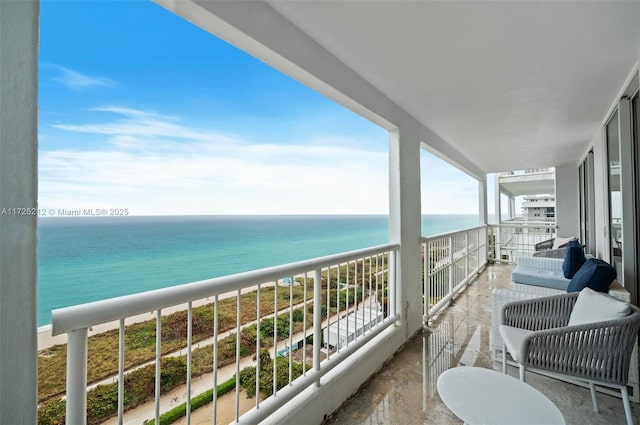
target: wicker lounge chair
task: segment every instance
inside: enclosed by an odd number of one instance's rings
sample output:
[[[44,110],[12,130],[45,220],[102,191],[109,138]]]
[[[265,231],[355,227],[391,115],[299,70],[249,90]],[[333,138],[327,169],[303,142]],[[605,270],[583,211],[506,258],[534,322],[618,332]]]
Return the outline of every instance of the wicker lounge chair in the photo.
[[[568,242],[576,238],[571,237],[567,238],[554,238],[543,241],[535,244],[535,253],[532,255],[536,257],[561,258],[564,258],[567,248]]]
[[[570,316],[580,293],[575,292],[567,294],[507,303],[502,310],[500,332],[504,342],[503,349],[503,372],[506,373],[506,352],[509,351],[520,368],[520,380],[524,382],[526,368],[543,370],[588,383],[590,387],[594,411],[599,412],[595,390],[596,385],[614,388],[621,391],[628,425],[633,424],[627,386],[631,356],[640,325],[640,309],[629,304],[630,313],[619,319],[568,326]]]

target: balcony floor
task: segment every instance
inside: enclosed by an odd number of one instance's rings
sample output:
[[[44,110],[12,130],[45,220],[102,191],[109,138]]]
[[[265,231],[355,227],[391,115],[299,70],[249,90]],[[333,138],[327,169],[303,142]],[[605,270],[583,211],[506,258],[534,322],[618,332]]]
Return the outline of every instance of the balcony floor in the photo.
[[[462,422],[446,407],[437,394],[436,383],[438,375],[448,368],[463,365],[482,367],[501,371],[501,363],[493,361],[489,347],[491,320],[491,308],[490,295],[493,288],[511,287],[510,275],[512,267],[504,265],[491,265],[457,298],[452,306],[434,320],[430,327],[412,338],[401,351],[331,417],[325,422],[329,424],[454,424]],[[527,372],[527,383],[539,390],[555,403],[564,415],[567,424],[622,424],[626,423],[621,399],[598,392],[600,414],[593,413],[590,393],[588,389],[533,373]],[[640,422],[640,405],[631,402],[635,424]],[[508,373],[516,378],[519,374],[515,367],[508,367]],[[495,400],[496,407],[508,404],[508,400]]]

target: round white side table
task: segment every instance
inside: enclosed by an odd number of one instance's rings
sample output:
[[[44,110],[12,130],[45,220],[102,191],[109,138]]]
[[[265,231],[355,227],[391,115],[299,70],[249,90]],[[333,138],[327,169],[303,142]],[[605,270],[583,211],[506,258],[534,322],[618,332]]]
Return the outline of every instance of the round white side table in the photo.
[[[438,377],[437,386],[438,392],[445,405],[457,416],[467,424],[520,425],[537,425],[541,424],[552,425],[566,425],[564,417],[555,404],[535,388],[512,377],[493,370],[476,367],[456,367],[446,371]]]

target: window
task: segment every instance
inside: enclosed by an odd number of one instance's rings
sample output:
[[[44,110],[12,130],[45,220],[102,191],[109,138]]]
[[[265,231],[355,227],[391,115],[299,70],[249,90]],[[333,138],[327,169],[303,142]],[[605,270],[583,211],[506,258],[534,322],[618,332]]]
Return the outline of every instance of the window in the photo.
[[[621,181],[620,150],[619,115],[617,110],[606,125],[607,160],[608,168],[609,194],[609,226],[610,262],[616,269],[618,273],[618,280],[622,281],[624,275],[622,267],[623,249],[622,230],[622,204]]]

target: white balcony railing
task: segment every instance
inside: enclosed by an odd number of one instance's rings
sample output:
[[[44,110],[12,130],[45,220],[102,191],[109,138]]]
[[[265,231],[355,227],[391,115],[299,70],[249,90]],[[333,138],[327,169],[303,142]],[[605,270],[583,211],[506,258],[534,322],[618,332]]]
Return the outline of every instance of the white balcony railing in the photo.
[[[422,244],[423,273],[424,317],[426,322],[445,306],[469,282],[475,277],[487,262],[487,226],[480,226],[475,228],[428,237],[421,238]]]
[[[512,222],[504,224],[488,226],[489,254],[489,259],[494,261],[507,262],[511,263],[516,262],[518,257],[523,256],[531,256],[536,250],[536,244],[554,238],[556,233],[556,228],[555,224],[551,224],[547,221],[533,222],[528,221],[524,222]]]
[[[124,410],[125,352],[125,321],[129,317],[154,311],[156,324],[155,361],[155,394],[153,416],[158,425],[161,406],[161,376],[163,309],[187,303],[186,341],[187,364],[186,383],[186,414],[190,415],[192,347],[192,314],[195,301],[213,297],[213,323],[210,340],[213,368],[212,389],[226,378],[219,376],[219,312],[219,302],[230,294],[237,297],[234,329],[237,336],[248,326],[255,326],[255,347],[241,347],[241,337],[235,337],[235,419],[239,421],[240,363],[254,369],[257,377],[261,376],[261,368],[271,369],[273,377],[273,395],[260,401],[260,394],[266,391],[260,379],[255,379],[255,408],[246,413],[240,421],[254,423],[266,418],[305,388],[315,383],[320,386],[320,378],[344,360],[353,355],[367,342],[396,321],[396,261],[397,245],[388,244],[352,252],[218,278],[55,310],[52,314],[53,335],[67,333],[68,344],[67,353],[66,423],[86,424],[87,388],[87,331],[89,327],[119,320],[119,360],[116,380],[118,384],[118,422],[123,423]],[[474,249],[466,249],[467,267],[476,268],[480,261],[477,240],[485,241],[484,229],[476,229],[477,234],[466,237],[476,241]],[[260,311],[265,297],[272,297],[270,338],[263,337],[260,329],[265,326],[264,318],[270,312]],[[240,319],[247,316],[241,296],[248,293],[255,295],[255,310],[249,312],[248,316],[264,319],[244,322]],[[296,378],[293,372],[293,354],[296,347],[301,349],[301,375]],[[288,381],[280,389],[276,379],[283,366],[288,368]],[[260,361],[265,348],[274,357],[266,364]],[[213,391],[213,422],[217,421],[216,391]],[[288,325],[288,330],[282,331],[280,322]],[[294,315],[302,321],[294,325]],[[284,363],[277,361],[285,357]]]
[[[397,320],[395,267],[398,245],[389,244],[357,251],[208,280],[55,310],[52,314],[53,334],[68,333],[67,362],[66,419],[68,424],[81,424],[86,422],[87,384],[87,330],[92,326],[119,320],[118,372],[112,378],[118,385],[118,421],[122,424],[125,410],[125,378],[135,367],[125,367],[125,323],[127,318],[151,311],[155,313],[156,340],[155,345],[155,390],[153,410],[149,415],[158,423],[161,411],[168,409],[161,401],[161,359],[168,354],[162,352],[163,309],[186,303],[187,313],[184,347],[187,354],[186,391],[186,415],[190,416],[192,344],[210,346],[213,375],[211,389],[229,378],[235,379],[235,421],[253,423],[265,419],[306,387],[320,382],[320,378]],[[488,260],[515,261],[518,256],[533,254],[536,244],[555,236],[555,227],[546,223],[511,223],[482,226],[434,236],[421,238],[424,305],[424,320],[428,321],[448,304],[483,268]],[[255,376],[261,376],[261,369],[270,369],[274,379],[269,389],[265,389],[260,379],[255,379],[255,394],[271,395],[263,401],[256,395],[255,408],[242,415],[239,408],[241,366],[255,369]],[[192,314],[196,305],[212,298],[213,321],[208,339],[194,338],[192,331]],[[222,337],[236,332],[232,376],[218,375],[221,362],[219,344]],[[234,322],[223,329],[219,325],[219,306],[222,299],[236,296]],[[254,327],[255,340],[250,347],[240,346],[247,342],[242,331]],[[288,369],[288,380],[284,384],[276,379],[283,367]],[[212,414],[215,422],[217,413],[216,394],[214,390]],[[257,301],[247,304],[240,302],[248,293]],[[270,353],[267,364],[263,360],[264,348]],[[265,300],[272,303],[270,309],[262,307]],[[267,325],[269,337],[262,336]],[[298,358],[299,364],[294,367],[294,357]],[[301,368],[301,373],[294,373],[295,367]]]

